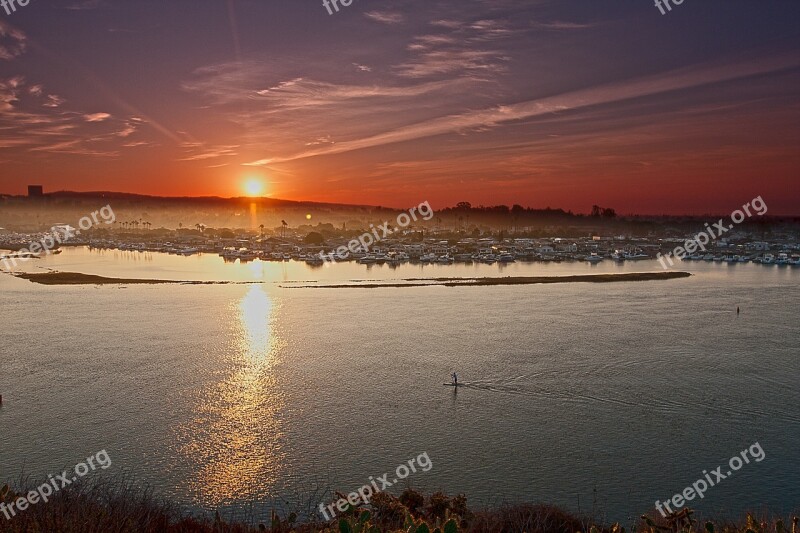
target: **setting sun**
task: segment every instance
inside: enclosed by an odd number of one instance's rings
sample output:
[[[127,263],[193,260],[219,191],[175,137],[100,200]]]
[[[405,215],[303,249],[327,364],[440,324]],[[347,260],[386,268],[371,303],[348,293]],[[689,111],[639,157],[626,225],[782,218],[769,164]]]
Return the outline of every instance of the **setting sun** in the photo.
[[[255,178],[251,178],[246,180],[243,186],[243,189],[247,196],[251,196],[254,197],[263,195],[265,187],[263,181],[259,179]]]

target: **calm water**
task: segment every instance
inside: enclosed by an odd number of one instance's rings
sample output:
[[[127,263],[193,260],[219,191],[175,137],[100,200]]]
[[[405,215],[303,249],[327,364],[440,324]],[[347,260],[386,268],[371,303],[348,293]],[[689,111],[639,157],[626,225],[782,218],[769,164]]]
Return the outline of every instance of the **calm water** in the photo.
[[[226,264],[219,258],[73,249],[29,266],[122,277],[192,280],[268,281],[264,284],[101,287],[46,287],[0,274],[0,480],[15,479],[23,471],[40,480],[105,448],[114,462],[107,475],[126,471],[187,508],[241,511],[256,502],[265,514],[275,499],[315,498],[320,486],[349,492],[381,475],[426,451],[434,468],[408,477],[413,487],[464,493],[476,505],[513,501],[553,502],[571,510],[595,510],[622,521],[649,511],[702,476],[758,440],[767,456],[711,488],[694,508],[728,514],[765,506],[782,513],[798,508],[800,492],[799,268],[685,263],[693,278],[660,282],[447,288],[291,289],[292,281],[340,281],[444,277],[536,275],[660,270],[658,263],[542,264],[371,267],[349,264],[313,269],[297,263]],[[454,369],[468,386],[456,392],[442,385]]]

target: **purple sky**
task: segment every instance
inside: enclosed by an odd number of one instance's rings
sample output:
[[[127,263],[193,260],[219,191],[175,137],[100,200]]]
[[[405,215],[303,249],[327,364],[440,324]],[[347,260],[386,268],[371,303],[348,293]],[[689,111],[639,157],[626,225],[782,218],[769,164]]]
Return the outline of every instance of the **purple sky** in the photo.
[[[269,195],[282,198],[405,206],[429,200],[436,208],[462,201],[561,207],[584,212],[597,203],[625,213],[727,213],[760,194],[774,213],[800,213],[800,3],[795,0],[747,1],[686,0],[664,16],[651,0],[458,0],[357,0],[330,16],[320,0],[122,0],[68,1],[33,0],[8,16],[0,7],[0,192],[20,194],[27,183],[43,183],[47,189],[111,190],[170,195],[241,195],[244,180],[262,180]]]

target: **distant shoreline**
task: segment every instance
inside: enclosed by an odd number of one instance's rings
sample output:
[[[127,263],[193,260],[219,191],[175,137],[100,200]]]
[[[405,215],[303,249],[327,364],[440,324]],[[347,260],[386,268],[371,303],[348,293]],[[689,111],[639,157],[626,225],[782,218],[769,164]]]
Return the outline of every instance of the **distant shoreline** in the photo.
[[[419,278],[409,279],[410,283],[385,283],[291,286],[280,288],[393,288],[439,286],[450,287],[518,285],[565,283],[599,283],[666,280],[690,277],[690,272],[663,272],[553,276],[481,278],[433,278],[427,283],[421,283]],[[145,285],[168,284],[203,285],[237,285],[266,283],[262,281],[194,281],[170,280],[115,278],[71,272],[49,272],[45,273],[17,273],[12,275],[41,285]]]

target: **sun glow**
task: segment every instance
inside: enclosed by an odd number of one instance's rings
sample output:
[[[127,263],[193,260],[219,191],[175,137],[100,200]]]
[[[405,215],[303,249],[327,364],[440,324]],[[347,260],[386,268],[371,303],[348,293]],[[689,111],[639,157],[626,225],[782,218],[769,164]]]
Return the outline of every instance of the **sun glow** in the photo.
[[[256,197],[264,195],[265,186],[263,181],[257,178],[250,178],[245,181],[243,185],[243,189],[246,195],[252,197]]]

